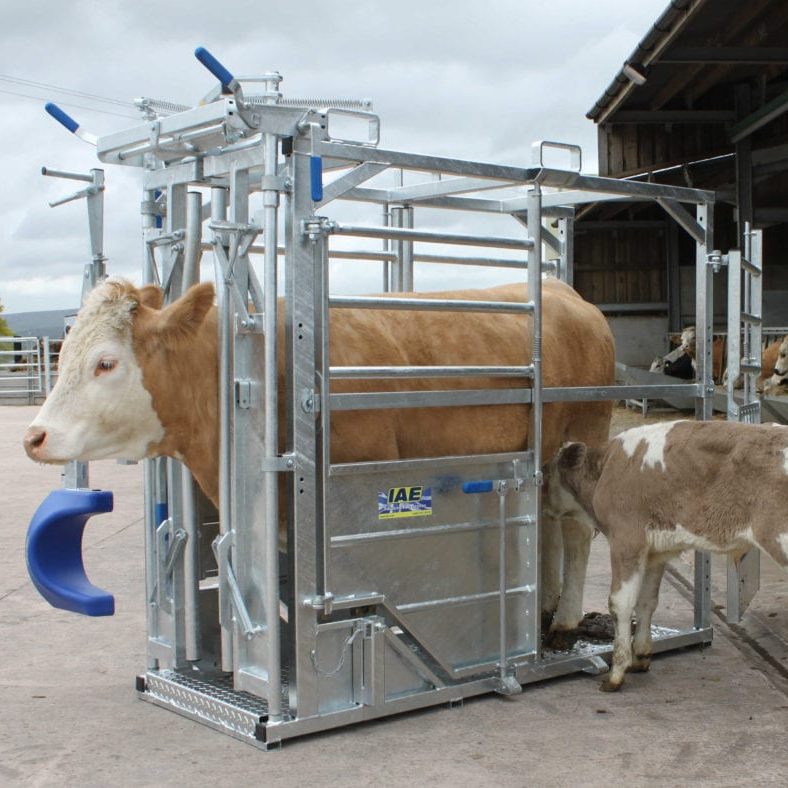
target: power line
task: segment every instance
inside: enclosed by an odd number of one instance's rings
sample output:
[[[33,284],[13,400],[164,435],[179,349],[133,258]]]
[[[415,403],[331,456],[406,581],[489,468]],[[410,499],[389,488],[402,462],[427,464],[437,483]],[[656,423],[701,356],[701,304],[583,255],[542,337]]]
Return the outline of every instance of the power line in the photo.
[[[139,116],[124,114],[82,105],[66,101],[62,101],[63,106],[81,109],[86,111],[110,115],[130,119],[139,120]],[[40,97],[18,92],[0,89],[0,93],[10,95],[21,97],[44,103],[47,99]]]
[[[9,82],[18,84],[29,87],[33,87],[42,90],[59,92],[88,99],[94,101],[108,103],[128,108],[131,102],[121,100],[77,90],[58,86],[47,83],[38,82],[5,74],[0,74],[0,81]]]

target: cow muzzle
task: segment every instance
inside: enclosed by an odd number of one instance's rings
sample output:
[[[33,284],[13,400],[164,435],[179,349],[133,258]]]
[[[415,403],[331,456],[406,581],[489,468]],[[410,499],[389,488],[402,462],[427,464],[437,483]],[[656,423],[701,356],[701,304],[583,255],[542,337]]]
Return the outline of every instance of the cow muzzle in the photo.
[[[23,446],[28,456],[33,460],[41,462],[44,461],[45,445],[47,438],[47,433],[44,428],[37,426],[31,426],[26,431],[23,440]]]

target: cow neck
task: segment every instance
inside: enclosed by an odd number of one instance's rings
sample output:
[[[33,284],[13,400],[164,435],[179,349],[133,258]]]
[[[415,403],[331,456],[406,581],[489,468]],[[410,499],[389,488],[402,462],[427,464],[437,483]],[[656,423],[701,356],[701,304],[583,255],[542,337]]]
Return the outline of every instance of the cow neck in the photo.
[[[164,429],[165,439],[149,448],[150,456],[162,455],[183,461],[207,497],[218,507],[219,470],[218,377],[218,351],[216,315],[214,308],[208,315],[195,333],[158,348],[146,356],[136,350],[146,344],[135,342],[135,349],[142,369],[145,388],[151,393],[154,408]]]

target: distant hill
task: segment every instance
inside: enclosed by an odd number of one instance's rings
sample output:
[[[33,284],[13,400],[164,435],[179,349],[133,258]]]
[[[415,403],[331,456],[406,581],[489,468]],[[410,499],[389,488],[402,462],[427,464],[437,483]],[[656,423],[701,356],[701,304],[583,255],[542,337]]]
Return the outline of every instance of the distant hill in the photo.
[[[77,314],[78,306],[73,309],[61,310],[50,310],[9,314],[3,313],[3,317],[14,334],[21,337],[42,337],[47,336],[54,339],[64,337],[65,318]]]

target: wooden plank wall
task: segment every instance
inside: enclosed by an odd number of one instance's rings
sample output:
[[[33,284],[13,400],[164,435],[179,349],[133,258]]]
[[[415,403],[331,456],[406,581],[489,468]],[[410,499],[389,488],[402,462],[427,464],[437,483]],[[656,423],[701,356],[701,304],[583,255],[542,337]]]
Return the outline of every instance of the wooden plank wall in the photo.
[[[611,123],[599,128],[599,175],[614,177],[624,177],[654,169],[658,169],[730,152],[731,148],[724,126],[707,124],[619,124]]]
[[[582,221],[576,224],[575,255],[575,287],[586,300],[599,304],[663,303],[667,301],[666,234],[664,227],[639,227],[622,229],[620,223],[616,229],[596,228],[584,228]]]

